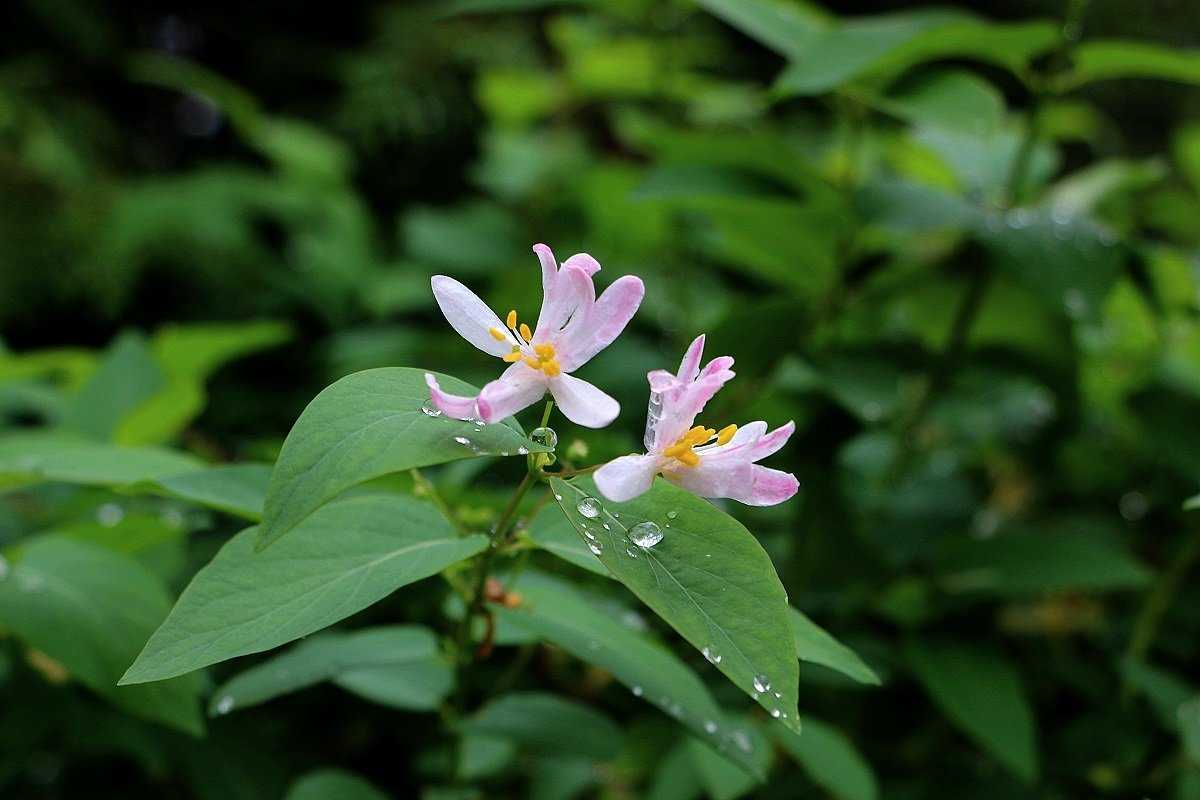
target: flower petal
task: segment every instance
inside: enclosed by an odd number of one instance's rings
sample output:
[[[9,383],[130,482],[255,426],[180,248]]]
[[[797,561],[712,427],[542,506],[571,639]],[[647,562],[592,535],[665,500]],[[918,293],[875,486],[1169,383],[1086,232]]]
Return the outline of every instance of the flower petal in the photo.
[[[621,410],[617,401],[586,381],[565,373],[549,380],[549,389],[564,415],[572,422],[589,428],[601,428],[612,422]]]
[[[665,478],[687,490],[702,497],[711,498],[731,498],[752,482],[752,465],[747,462],[730,460],[719,462],[711,462],[702,457],[700,464],[694,467],[679,466],[663,472]]]
[[[634,454],[617,458],[599,468],[593,475],[598,490],[608,499],[615,502],[623,502],[637,497],[650,489],[658,469],[659,458],[655,456]]]
[[[431,278],[432,290],[440,309],[449,323],[459,335],[481,350],[491,355],[500,356],[509,353],[517,343],[496,314],[476,295],[462,283],[448,276],[436,275]],[[505,338],[498,340],[490,333],[493,328],[504,332]]]
[[[572,259],[568,259],[561,269],[556,268],[553,254],[545,244],[538,244],[533,247],[542,264],[543,282],[543,301],[535,328],[534,340],[539,343],[558,343],[563,326],[580,315],[580,309],[589,309],[595,300],[594,286],[589,272],[579,263],[568,266]]]
[[[706,334],[701,334],[691,343],[682,360],[676,378],[681,382],[688,383],[696,380],[699,374],[699,366],[701,361],[706,340]]]
[[[560,360],[563,369],[568,372],[576,370],[606,347],[619,336],[636,312],[645,294],[645,288],[641,279],[635,276],[628,275],[620,278],[607,288],[595,303],[589,307],[581,305],[580,309],[587,312],[582,318],[571,322],[561,341]]]
[[[508,368],[499,378],[485,385],[481,391],[477,402],[480,419],[489,424],[500,421],[534,404],[544,396],[546,389],[546,384],[543,373],[533,370],[520,362]]]
[[[580,253],[572,256],[562,263],[563,269],[573,268],[582,270],[586,275],[591,276],[602,268],[596,259],[586,253]]]
[[[789,499],[797,493],[799,486],[798,480],[790,473],[757,465],[752,465],[751,481],[740,487],[736,494],[731,494],[730,498],[748,505],[759,506],[767,506],[779,504]]]
[[[431,392],[431,401],[435,407],[448,417],[465,420],[476,418],[477,414],[476,398],[450,394],[442,391],[435,376],[429,373],[425,373],[425,380]]]

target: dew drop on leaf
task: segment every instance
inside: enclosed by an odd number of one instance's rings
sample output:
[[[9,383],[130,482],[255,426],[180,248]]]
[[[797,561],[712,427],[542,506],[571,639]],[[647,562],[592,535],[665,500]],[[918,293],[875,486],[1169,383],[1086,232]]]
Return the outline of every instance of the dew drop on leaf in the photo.
[[[520,455],[526,455],[529,453],[529,449],[523,445],[522,445],[517,448],[517,453]]]
[[[597,543],[593,542],[589,542],[588,548],[594,555],[598,556],[602,554],[602,549]]]
[[[756,675],[753,679],[753,686],[755,690],[761,693],[769,691],[771,687],[769,679],[764,675]]]
[[[662,541],[664,535],[662,531],[656,523],[649,521],[645,521],[635,525],[629,529],[629,537],[635,545],[644,548],[650,548]]]
[[[709,646],[704,646],[701,651],[705,658],[712,664],[719,664],[722,660],[723,657],[713,648]]]
[[[600,503],[596,498],[590,497],[583,497],[578,503],[576,507],[578,512],[583,516],[589,519],[594,519],[600,515],[602,509]]]
[[[223,696],[217,703],[215,709],[218,714],[223,715],[228,713],[233,710],[235,702],[233,696]]]
[[[442,415],[442,411],[428,403],[426,403],[421,408],[422,413],[429,417],[439,417]]]
[[[643,695],[643,690],[640,685],[634,685],[631,690],[635,697],[640,697]]]
[[[717,730],[717,724],[713,721],[709,720],[704,722],[704,730],[709,734],[715,734]]]
[[[672,510],[666,513],[667,518],[673,520],[677,518],[678,514],[676,511]]]
[[[555,431],[551,428],[542,426],[534,429],[529,435],[531,440],[538,444],[552,449],[557,445],[558,437]]]

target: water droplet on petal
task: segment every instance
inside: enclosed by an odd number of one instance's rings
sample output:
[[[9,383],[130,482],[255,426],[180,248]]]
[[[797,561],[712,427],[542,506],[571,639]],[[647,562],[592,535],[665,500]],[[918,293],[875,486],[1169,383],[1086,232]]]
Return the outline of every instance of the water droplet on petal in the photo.
[[[769,691],[771,687],[769,679],[764,675],[756,675],[753,679],[753,686],[755,690],[761,693]]]
[[[664,535],[662,531],[656,523],[649,521],[645,521],[632,526],[629,530],[629,537],[635,545],[644,548],[650,548],[662,541]]]
[[[215,709],[218,714],[223,715],[228,713],[233,710],[235,703],[233,696],[224,696],[218,700]]]
[[[539,427],[531,431],[529,435],[530,439],[540,445],[552,449],[558,444],[558,437],[556,433],[552,428],[546,427]]]
[[[596,498],[590,497],[583,497],[578,503],[576,507],[578,512],[583,516],[589,519],[594,519],[600,515],[602,508],[600,503]]]

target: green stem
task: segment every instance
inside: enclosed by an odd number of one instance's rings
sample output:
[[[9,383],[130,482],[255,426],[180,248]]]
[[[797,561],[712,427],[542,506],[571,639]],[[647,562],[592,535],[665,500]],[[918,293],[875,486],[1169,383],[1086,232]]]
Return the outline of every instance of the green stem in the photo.
[[[416,486],[421,494],[428,496],[443,515],[455,528],[461,536],[470,533],[464,524],[456,517],[437,489],[435,485],[424,476],[418,468],[412,468],[410,473]]]
[[[1162,622],[1187,574],[1200,557],[1200,527],[1184,543],[1143,605],[1135,622],[1132,636],[1126,654],[1135,661],[1143,659],[1152,645]]]

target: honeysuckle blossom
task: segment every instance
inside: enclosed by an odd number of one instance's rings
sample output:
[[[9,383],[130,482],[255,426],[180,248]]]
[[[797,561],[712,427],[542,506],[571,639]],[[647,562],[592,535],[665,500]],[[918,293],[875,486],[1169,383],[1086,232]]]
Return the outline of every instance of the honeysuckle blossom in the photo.
[[[675,376],[663,369],[648,373],[651,392],[645,437],[646,454],[623,456],[601,467],[593,476],[601,494],[616,502],[627,501],[650,489],[656,474],[701,497],[733,499],[749,505],[764,506],[781,503],[796,494],[798,482],[792,474],[758,465],[758,461],[780,450],[795,430],[793,421],[768,433],[766,422],[756,421],[743,426],[729,425],[718,430],[694,424],[697,416],[725,383],[734,377],[732,356],[721,356],[700,367],[705,340],[702,334],[691,343]]]
[[[604,392],[571,374],[613,341],[631,320],[644,295],[644,283],[635,276],[621,276],[597,298],[592,276],[602,267],[592,256],[581,252],[563,262],[560,269],[549,246],[538,244],[533,247],[541,263],[544,298],[534,330],[518,319],[517,310],[510,310],[503,322],[482,300],[456,279],[438,274],[430,280],[438,306],[454,330],[479,349],[510,364],[498,379],[486,384],[475,398],[444,393],[433,375],[425,373],[433,404],[446,415],[460,419],[478,419],[491,424],[536,403],[549,391],[562,413],[574,423],[595,429],[610,424],[619,412],[619,403]]]

